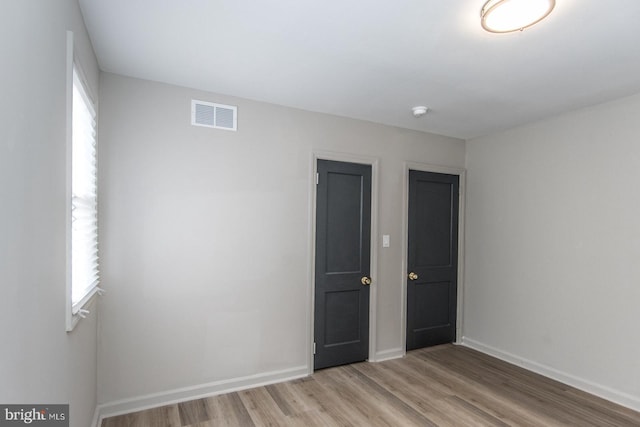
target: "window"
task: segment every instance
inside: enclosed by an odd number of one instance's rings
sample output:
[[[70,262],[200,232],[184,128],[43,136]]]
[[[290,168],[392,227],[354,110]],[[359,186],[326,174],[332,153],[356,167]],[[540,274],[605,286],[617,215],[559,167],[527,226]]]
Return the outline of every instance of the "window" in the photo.
[[[98,287],[99,280],[98,259],[97,196],[96,133],[96,115],[94,107],[81,78],[81,74],[74,63],[72,74],[71,116],[70,191],[70,242],[68,266],[70,274],[68,272],[70,308],[67,315],[67,330],[71,330],[80,318],[85,317],[89,310],[83,308],[95,293],[102,291]]]

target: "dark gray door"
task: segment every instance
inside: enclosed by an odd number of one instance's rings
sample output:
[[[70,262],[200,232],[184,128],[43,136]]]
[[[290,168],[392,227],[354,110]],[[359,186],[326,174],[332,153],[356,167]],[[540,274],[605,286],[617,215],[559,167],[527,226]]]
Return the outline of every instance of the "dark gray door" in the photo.
[[[370,250],[371,215],[371,165],[366,165],[322,160],[318,160],[316,220],[315,301],[315,320],[314,325],[315,347],[314,369],[318,369],[365,360],[368,356],[369,320]]]
[[[417,171],[410,171],[409,176],[408,260],[407,285],[407,350],[455,341],[456,321],[456,314],[458,234],[459,176]]]

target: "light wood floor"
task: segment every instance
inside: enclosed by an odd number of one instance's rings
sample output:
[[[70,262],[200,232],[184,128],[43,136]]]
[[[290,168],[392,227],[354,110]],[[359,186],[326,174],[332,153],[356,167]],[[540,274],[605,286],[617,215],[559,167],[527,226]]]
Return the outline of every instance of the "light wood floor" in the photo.
[[[405,358],[378,363],[362,363],[321,370],[306,378],[105,419],[101,427],[138,427],[289,426],[520,426],[640,426],[640,413],[627,409],[464,347],[446,345],[409,352]]]

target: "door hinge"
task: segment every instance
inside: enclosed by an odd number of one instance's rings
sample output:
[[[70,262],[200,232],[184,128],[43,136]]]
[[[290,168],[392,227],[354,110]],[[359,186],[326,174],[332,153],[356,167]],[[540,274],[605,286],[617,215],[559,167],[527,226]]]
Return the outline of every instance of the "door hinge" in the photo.
[[[316,352],[316,344],[314,341],[313,346],[313,353],[315,356]]]
[[[319,183],[319,173],[316,173],[316,185],[320,184]]]

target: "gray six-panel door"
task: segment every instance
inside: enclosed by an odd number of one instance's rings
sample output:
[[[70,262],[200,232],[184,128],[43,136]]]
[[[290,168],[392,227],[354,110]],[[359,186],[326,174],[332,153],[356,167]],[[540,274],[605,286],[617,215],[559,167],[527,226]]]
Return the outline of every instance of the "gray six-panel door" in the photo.
[[[370,237],[371,231],[371,166],[367,165],[323,160],[317,160],[316,234],[314,339],[315,344],[314,369],[318,369],[366,360],[368,356],[369,332]]]

